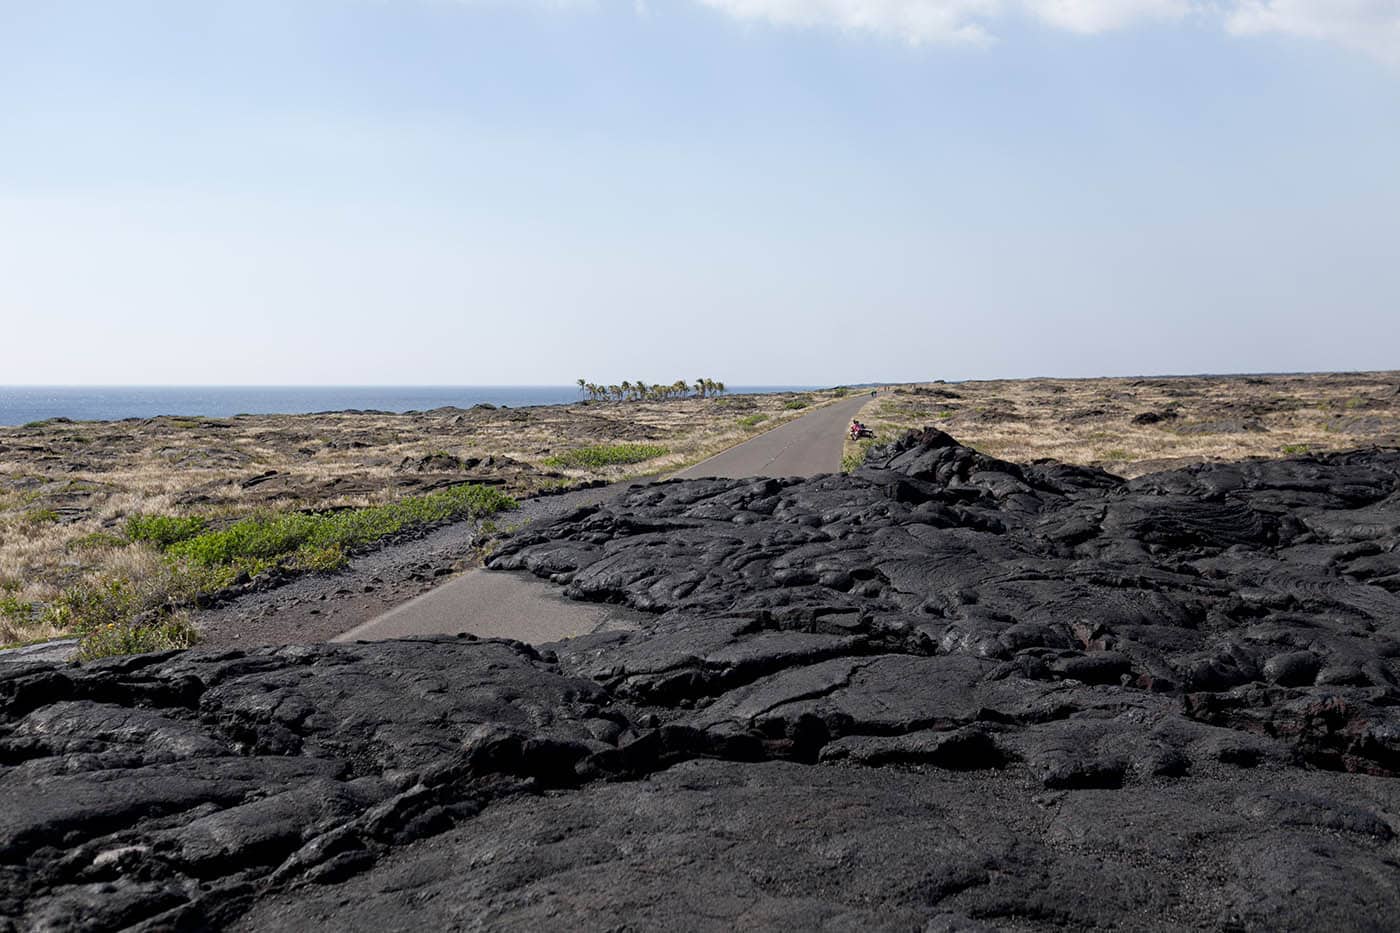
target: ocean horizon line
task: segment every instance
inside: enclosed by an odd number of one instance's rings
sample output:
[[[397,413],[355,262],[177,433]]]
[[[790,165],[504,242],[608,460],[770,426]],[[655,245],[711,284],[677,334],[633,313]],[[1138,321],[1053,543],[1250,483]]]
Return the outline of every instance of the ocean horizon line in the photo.
[[[584,402],[577,383],[566,385],[166,385],[62,385],[0,386],[0,426],[18,426],[61,418],[77,421],[112,421],[166,416],[224,418],[240,415],[303,415],[344,411],[381,411],[398,413],[446,408],[468,408],[483,404],[516,408]],[[734,385],[725,394],[738,395],[790,391],[813,391],[822,387],[808,385]]]

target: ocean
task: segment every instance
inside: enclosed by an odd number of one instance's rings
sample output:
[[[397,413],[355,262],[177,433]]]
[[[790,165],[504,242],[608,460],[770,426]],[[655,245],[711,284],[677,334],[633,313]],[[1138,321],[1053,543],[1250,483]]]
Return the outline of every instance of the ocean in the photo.
[[[293,387],[251,386],[194,387],[166,386],[137,387],[133,386],[17,386],[0,388],[0,425],[18,425],[59,417],[80,421],[154,417],[160,415],[227,417],[239,414],[299,414],[357,409],[401,412],[451,406],[466,408],[483,403],[511,407],[571,403],[582,398],[577,386],[297,386]],[[812,390],[812,386],[748,386],[729,388],[729,394],[744,394]]]

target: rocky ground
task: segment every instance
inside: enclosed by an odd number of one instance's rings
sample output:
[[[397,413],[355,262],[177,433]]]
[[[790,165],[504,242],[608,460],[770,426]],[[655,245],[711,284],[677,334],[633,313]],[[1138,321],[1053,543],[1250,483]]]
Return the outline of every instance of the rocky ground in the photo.
[[[216,526],[267,511],[340,509],[386,502],[468,482],[487,483],[522,498],[641,473],[655,474],[695,461],[803,411],[789,406],[829,400],[831,392],[637,402],[595,402],[525,408],[243,416],[221,419],[176,416],[105,423],[56,421],[0,429],[0,645],[24,644],[84,629],[52,614],[55,605],[85,605],[115,589],[141,594],[140,605],[189,607],[187,574],[173,573],[155,550],[124,535],[131,515],[197,515]],[[1040,379],[888,386],[860,415],[886,441],[915,426],[936,424],[983,453],[1021,462],[1048,457],[1132,476],[1199,463],[1344,450],[1365,444],[1400,445],[1400,373],[1374,373],[1068,380]],[[193,612],[193,625],[204,632],[222,632],[233,618],[247,620],[247,633],[218,644],[291,642],[331,631],[330,619],[361,621],[469,561],[476,530],[468,526],[446,536],[461,544],[450,551],[414,544],[364,562],[360,553],[346,575],[303,579],[277,597],[261,592],[217,613]],[[551,466],[550,457],[595,444],[646,444],[666,452],[645,463],[588,468]],[[860,444],[847,448],[853,466],[864,453]]]
[[[300,415],[244,415],[219,419],[175,416],[107,422],[74,422],[62,419],[0,429],[0,646],[67,634],[47,610],[76,593],[169,588],[160,555],[125,534],[131,516],[200,516],[216,527],[250,515],[293,510],[316,511],[374,505],[468,483],[491,485],[519,499],[674,469],[723,450],[832,396],[830,392],[575,404],[514,409],[484,406],[401,413],[348,411]],[[558,466],[552,458],[600,445],[644,445],[655,455],[636,463]],[[410,553],[397,561],[407,572],[382,579],[408,592],[423,571]],[[343,586],[330,580],[331,596]]]
[[[618,601],[655,614],[641,630],[593,635],[543,649],[467,639],[152,655],[75,667],[16,663],[0,671],[0,880],[0,912],[14,928],[695,929],[1391,929],[1400,906],[1400,452],[1385,449],[1196,467],[1127,480],[1087,467],[998,461],[931,430],[879,451],[855,474],[802,481],[693,481],[652,486],[530,526],[492,559],[557,581],[575,598]]]
[[[1065,462],[1097,466],[1128,478],[1199,463],[1344,450],[1367,444],[1400,445],[1400,372],[1369,373],[1135,378],[1010,380],[893,386],[862,413],[862,421],[890,439],[906,430],[934,424],[981,452],[1019,462],[1049,457]]]

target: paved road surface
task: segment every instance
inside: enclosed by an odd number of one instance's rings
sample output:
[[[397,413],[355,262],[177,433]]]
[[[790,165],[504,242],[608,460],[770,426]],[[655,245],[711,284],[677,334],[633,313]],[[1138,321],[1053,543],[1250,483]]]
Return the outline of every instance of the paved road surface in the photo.
[[[785,424],[677,474],[674,478],[689,479],[711,477],[742,478],[756,476],[778,477],[805,476],[837,472],[841,467],[843,441],[850,421],[871,398],[867,393],[832,404]]]
[[[634,627],[639,614],[619,607],[571,601],[562,597],[560,589],[525,573],[509,573],[474,570],[332,640],[338,642],[391,639],[424,635],[468,633],[482,637],[508,637],[535,645],[602,630]],[[871,398],[863,394],[816,410],[677,474],[676,478],[772,476],[806,476],[839,471],[846,425]]]

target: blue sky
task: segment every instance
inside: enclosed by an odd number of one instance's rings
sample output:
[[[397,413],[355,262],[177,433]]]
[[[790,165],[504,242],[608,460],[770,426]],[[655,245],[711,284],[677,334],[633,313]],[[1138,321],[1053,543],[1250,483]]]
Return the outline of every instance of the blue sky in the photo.
[[[0,0],[0,308],[6,345],[0,383],[527,384],[711,375],[736,385],[1020,376],[1400,368],[1400,0],[226,0]]]

